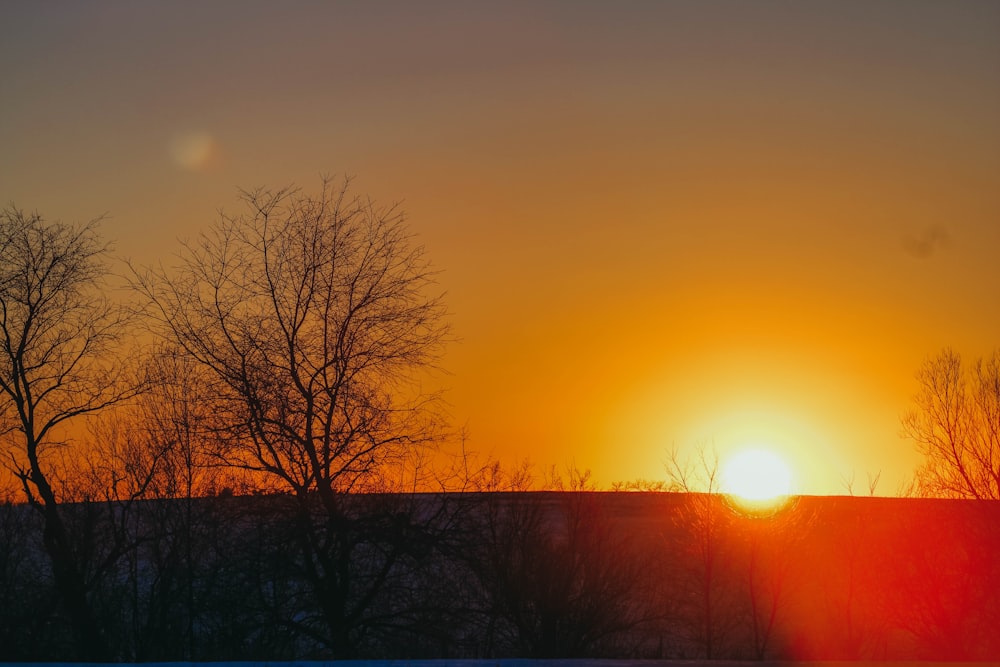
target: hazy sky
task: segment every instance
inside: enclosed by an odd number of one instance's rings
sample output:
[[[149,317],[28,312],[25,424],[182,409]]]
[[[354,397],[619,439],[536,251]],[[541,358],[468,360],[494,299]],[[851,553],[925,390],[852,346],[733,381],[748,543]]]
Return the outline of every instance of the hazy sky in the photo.
[[[883,471],[882,492],[892,492],[917,461],[898,431],[922,359],[949,344],[971,358],[992,351],[1000,337],[1000,2],[383,2],[5,2],[0,8],[0,198],[66,221],[111,214],[104,228],[120,253],[145,263],[169,258],[178,238],[198,233],[220,207],[235,208],[237,187],[298,185],[315,189],[321,173],[354,174],[356,190],[383,202],[400,201],[438,268],[459,338],[444,361],[454,421],[468,426],[470,448],[506,459],[591,468],[599,482],[662,476],[667,450],[713,442],[721,454],[751,444],[773,447],[800,472],[800,492],[843,492],[842,478]]]

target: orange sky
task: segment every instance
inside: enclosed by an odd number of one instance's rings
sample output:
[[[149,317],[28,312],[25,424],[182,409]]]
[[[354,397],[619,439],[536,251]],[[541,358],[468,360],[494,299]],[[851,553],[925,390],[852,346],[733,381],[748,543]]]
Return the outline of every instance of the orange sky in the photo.
[[[598,482],[661,477],[667,450],[714,442],[721,454],[743,445],[771,446],[790,459],[802,493],[840,493],[852,472],[861,491],[868,473],[882,472],[881,492],[893,493],[917,461],[897,431],[921,359],[949,344],[972,358],[1000,344],[1000,4],[994,2],[266,3],[234,2],[6,4],[0,18],[0,199],[71,221],[110,212],[105,231],[122,255],[153,262],[235,202],[236,186],[317,185],[320,172],[356,174],[356,189],[382,201],[400,200],[438,268],[460,342],[445,357],[451,412],[469,431],[471,448],[507,459],[592,469]]]

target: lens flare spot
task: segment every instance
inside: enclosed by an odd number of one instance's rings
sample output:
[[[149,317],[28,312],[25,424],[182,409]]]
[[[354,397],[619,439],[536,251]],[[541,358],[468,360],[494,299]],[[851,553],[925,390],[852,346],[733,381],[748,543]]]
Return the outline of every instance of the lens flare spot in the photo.
[[[183,168],[192,171],[203,171],[215,165],[219,158],[219,148],[217,142],[211,134],[206,132],[186,132],[176,134],[171,140],[169,146],[169,152],[174,162]]]

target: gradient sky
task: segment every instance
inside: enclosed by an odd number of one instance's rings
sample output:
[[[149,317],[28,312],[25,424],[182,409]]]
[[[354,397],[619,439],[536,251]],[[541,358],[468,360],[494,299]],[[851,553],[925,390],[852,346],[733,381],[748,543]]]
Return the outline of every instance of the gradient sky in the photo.
[[[457,337],[444,362],[452,415],[468,428],[470,448],[505,460],[590,468],[599,482],[662,476],[667,451],[714,443],[721,455],[747,444],[773,448],[791,461],[803,493],[840,493],[851,474],[862,491],[867,474],[882,471],[881,493],[893,493],[918,461],[898,429],[922,359],[948,345],[973,358],[1000,344],[1000,2],[894,2],[363,2],[5,2],[0,11],[0,199],[68,221],[110,213],[104,229],[119,254],[154,263],[235,203],[238,186],[318,185],[320,173],[354,174],[356,190],[384,202],[399,200],[441,274]]]

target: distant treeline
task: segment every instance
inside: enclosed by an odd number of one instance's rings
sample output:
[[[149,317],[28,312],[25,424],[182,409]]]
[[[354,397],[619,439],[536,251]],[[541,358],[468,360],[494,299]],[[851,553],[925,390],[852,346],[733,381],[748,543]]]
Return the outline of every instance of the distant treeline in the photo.
[[[494,658],[935,659],[1000,659],[1000,603],[996,595],[1000,581],[1000,506],[990,501],[823,497],[800,497],[771,513],[749,513],[716,494],[596,492],[502,492],[431,494],[343,494],[336,497],[336,511],[318,501],[283,494],[63,504],[61,508],[103,640],[120,661],[276,660],[350,658]],[[79,658],[72,622],[44,553],[42,517],[28,504],[0,504],[0,661],[59,661]]]

